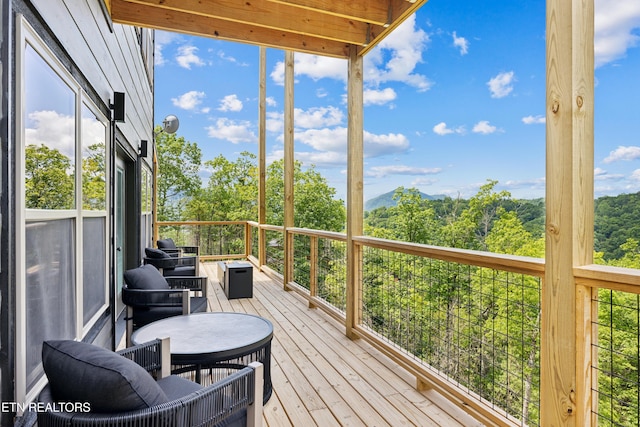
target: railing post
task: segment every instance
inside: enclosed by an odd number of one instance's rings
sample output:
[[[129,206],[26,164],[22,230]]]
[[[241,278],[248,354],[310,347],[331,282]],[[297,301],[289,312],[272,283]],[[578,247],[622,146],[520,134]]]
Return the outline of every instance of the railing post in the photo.
[[[310,256],[309,261],[310,265],[309,276],[309,287],[310,285],[309,294],[310,292],[309,307],[311,308],[315,308],[315,304],[311,301],[317,296],[317,286],[318,280],[317,281],[318,260],[318,236],[310,236]]]
[[[542,318],[540,362],[541,368],[540,403],[540,425],[545,426],[591,426],[592,387],[591,332],[590,292],[576,286],[574,268],[592,263],[593,251],[594,207],[594,0],[547,0],[546,15],[546,64],[546,223],[545,276],[541,302]]]
[[[250,253],[251,255],[252,243],[252,228],[248,221],[246,222],[245,223],[245,259],[249,259]]]
[[[258,238],[259,252],[258,256],[259,268],[262,268],[266,263],[266,232],[262,225],[263,224],[259,224],[258,233]]]
[[[285,51],[285,70],[284,123],[284,217],[283,221],[284,231],[284,289],[287,290],[287,285],[292,278],[293,260],[293,249],[292,240],[287,230],[294,225],[294,171],[295,167],[294,154],[294,55],[293,51]]]
[[[363,59],[358,53],[357,47],[351,45],[348,63],[348,141],[347,164],[347,259],[346,286],[346,335],[352,339],[356,337],[352,329],[361,323],[361,305],[360,290],[362,285],[361,268],[362,262],[361,247],[354,243],[353,237],[363,235],[363,132]]]

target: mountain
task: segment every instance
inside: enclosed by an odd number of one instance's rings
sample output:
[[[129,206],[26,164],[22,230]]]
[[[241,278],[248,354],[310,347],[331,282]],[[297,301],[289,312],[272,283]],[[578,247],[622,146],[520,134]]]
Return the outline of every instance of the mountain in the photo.
[[[380,207],[389,207],[396,206],[396,201],[392,199],[396,191],[397,190],[393,190],[389,192],[381,195],[380,195],[365,202],[365,211],[370,211]],[[444,198],[444,195],[436,195],[434,196],[423,193],[420,193],[421,197],[428,200],[440,200]]]

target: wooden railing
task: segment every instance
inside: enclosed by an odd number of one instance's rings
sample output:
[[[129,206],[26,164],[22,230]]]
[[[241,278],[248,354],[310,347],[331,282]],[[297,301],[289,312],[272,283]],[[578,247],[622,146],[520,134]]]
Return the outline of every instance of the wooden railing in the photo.
[[[510,425],[540,425],[540,384],[548,373],[540,370],[541,335],[553,333],[544,329],[544,288],[545,262],[541,259],[423,245],[359,236],[353,238],[351,243],[359,255],[358,283],[348,285],[346,278],[347,236],[341,233],[266,225],[246,221],[245,235],[235,239],[245,242],[245,247],[227,258],[245,256],[286,289],[302,294],[312,307],[317,307],[345,324],[350,317],[356,320],[350,332],[365,340],[416,376],[418,389],[433,388],[485,424]],[[640,359],[640,270],[595,265],[574,267],[577,312],[576,361],[588,360],[577,377],[573,405],[584,412],[591,425],[638,425],[640,390],[638,378]],[[636,336],[637,345],[620,345],[621,337]],[[289,283],[283,283],[287,267],[291,269]],[[227,221],[207,224],[227,228]],[[353,292],[356,297],[349,305],[348,292]],[[181,227],[193,224],[180,222]],[[214,259],[225,256],[217,253]],[[619,398],[621,387],[625,393]]]

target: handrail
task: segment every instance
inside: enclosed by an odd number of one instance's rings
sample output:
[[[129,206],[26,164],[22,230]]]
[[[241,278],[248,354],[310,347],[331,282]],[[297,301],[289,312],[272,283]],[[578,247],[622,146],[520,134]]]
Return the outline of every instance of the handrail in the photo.
[[[582,285],[594,288],[600,288],[626,292],[634,294],[640,294],[640,270],[628,268],[593,264],[573,268],[576,285]]]
[[[352,240],[358,244],[375,248],[391,250],[407,254],[427,257],[452,262],[490,268],[540,277],[544,275],[545,267],[544,260],[540,258],[527,257],[453,248],[442,247],[377,238],[360,236],[356,236]]]

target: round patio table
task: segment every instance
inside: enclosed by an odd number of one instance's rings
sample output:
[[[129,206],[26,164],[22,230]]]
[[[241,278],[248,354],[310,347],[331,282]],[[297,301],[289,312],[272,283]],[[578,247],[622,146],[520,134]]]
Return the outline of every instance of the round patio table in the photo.
[[[270,371],[271,345],[273,334],[273,326],[269,320],[255,315],[230,312],[205,312],[171,317],[150,323],[134,332],[132,336],[132,344],[140,344],[154,339],[168,336],[170,340],[170,348],[173,373],[196,370],[196,381],[204,385],[215,380],[212,375],[217,370],[228,368],[235,369],[240,365],[247,365],[254,361],[260,361],[264,366],[264,404],[268,401],[272,393],[272,388]],[[207,376],[211,377],[210,381],[206,380]]]

